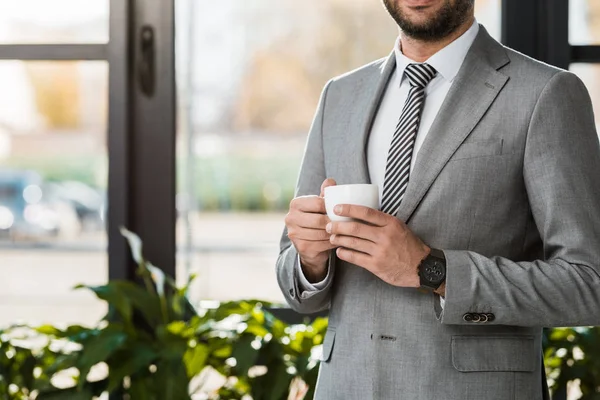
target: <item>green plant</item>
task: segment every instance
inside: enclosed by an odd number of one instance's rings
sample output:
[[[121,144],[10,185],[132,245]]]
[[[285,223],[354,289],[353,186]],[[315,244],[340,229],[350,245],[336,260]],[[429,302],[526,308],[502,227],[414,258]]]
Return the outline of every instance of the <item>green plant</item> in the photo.
[[[34,377],[34,370],[41,362],[40,357],[31,350],[18,343],[18,338],[14,335],[10,338],[8,333],[0,331],[0,399],[25,399],[36,389],[36,381]],[[37,384],[40,383],[38,379]]]
[[[556,400],[567,399],[568,386],[573,382],[578,382],[578,388],[581,392],[581,400],[600,400],[600,327],[581,327],[579,328],[558,328],[546,331],[544,337],[544,353],[549,385]]]
[[[171,400],[190,399],[191,394],[205,392],[212,380],[219,376],[223,383],[208,393],[210,399],[241,399],[248,394],[255,400],[288,399],[291,387],[308,385],[307,398],[311,398],[316,380],[318,363],[311,355],[312,349],[322,343],[328,322],[322,318],[309,325],[288,326],[264,309],[270,305],[256,301],[230,302],[196,313],[186,299],[187,286],[177,289],[173,280],[143,258],[141,242],[133,233],[122,231],[129,241],[143,286],[131,282],[113,281],[104,286],[86,287],[111,306],[107,315],[95,328],[72,326],[63,329],[47,325],[35,328],[15,327],[4,332],[0,337],[0,388],[8,396],[0,399],[23,400],[87,400],[106,392],[138,400]],[[16,345],[29,342],[31,349]]]

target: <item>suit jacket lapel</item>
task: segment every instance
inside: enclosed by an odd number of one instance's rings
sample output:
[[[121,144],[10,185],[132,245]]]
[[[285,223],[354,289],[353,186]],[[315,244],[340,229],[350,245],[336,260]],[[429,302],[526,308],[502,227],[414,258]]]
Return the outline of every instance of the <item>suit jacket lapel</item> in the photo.
[[[396,62],[394,53],[391,54],[380,67],[380,73],[362,81],[360,86],[356,88],[357,93],[361,95],[360,99],[365,100],[360,102],[359,108],[356,112],[359,117],[356,124],[360,138],[348,142],[349,150],[349,160],[358,160],[358,176],[354,177],[353,183],[371,183],[367,160],[367,147],[369,135],[376,115],[384,93],[390,78],[395,70]]]
[[[484,28],[480,25],[480,31],[467,56],[418,154],[418,158],[412,173],[406,193],[397,215],[399,219],[407,222],[443,168],[461,144],[469,135],[493,102],[508,80],[508,78],[497,70],[509,62],[508,56],[502,46],[488,35]]]

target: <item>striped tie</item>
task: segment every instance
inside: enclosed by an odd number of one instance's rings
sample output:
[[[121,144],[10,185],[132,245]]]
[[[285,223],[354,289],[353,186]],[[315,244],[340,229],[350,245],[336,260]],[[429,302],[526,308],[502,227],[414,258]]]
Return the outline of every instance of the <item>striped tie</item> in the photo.
[[[385,175],[383,196],[381,208],[383,212],[393,215],[397,213],[408,185],[414,145],[425,100],[425,88],[438,72],[425,62],[421,64],[410,64],[405,68],[405,73],[410,82],[410,90],[393,137],[389,150]]]

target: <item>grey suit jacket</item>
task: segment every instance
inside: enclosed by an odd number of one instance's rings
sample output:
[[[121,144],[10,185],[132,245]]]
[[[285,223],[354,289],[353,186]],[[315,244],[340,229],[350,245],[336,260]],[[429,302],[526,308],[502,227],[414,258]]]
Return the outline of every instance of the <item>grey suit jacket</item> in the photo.
[[[582,82],[573,74],[548,66],[500,45],[482,27],[420,151],[403,203],[397,216],[429,246],[444,250],[447,260],[447,285],[444,309],[435,294],[390,286],[365,270],[331,257],[330,267],[333,278],[325,289],[301,297],[295,265],[297,253],[284,231],[277,267],[278,282],[290,306],[303,314],[330,308],[330,325],[325,338],[316,395],[317,400],[379,399],[430,400],[537,400],[547,397],[541,354],[541,327],[600,325],[600,152],[590,98]],[[364,147],[385,86],[396,64],[393,55],[330,81],[325,88],[308,139],[297,188],[297,195],[318,194],[322,181],[329,176],[341,184],[370,182]],[[486,322],[472,322],[471,313],[484,314]]]

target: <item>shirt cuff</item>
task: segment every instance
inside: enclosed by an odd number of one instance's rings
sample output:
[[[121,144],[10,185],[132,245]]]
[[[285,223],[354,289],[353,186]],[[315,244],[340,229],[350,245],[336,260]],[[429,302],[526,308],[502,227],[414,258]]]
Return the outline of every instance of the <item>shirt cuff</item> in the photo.
[[[313,292],[323,290],[326,286],[328,282],[330,272],[328,267],[326,278],[321,281],[317,283],[311,284],[303,273],[300,260],[299,254],[296,259],[296,265],[299,283],[298,281],[298,287],[301,292]]]
[[[445,304],[445,298],[441,296],[440,297],[440,305],[443,311]]]

